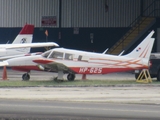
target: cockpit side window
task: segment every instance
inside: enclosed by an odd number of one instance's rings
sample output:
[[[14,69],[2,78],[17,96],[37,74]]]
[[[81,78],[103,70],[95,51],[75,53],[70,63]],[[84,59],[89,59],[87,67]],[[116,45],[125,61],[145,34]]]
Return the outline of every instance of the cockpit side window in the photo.
[[[68,60],[73,60],[73,54],[65,53],[65,59]]]
[[[49,58],[62,59],[63,59],[63,53],[59,52],[53,51],[49,57]]]

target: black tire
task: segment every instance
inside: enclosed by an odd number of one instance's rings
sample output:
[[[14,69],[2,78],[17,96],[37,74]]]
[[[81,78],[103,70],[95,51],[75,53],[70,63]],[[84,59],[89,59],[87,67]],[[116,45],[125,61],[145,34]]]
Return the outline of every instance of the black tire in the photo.
[[[157,74],[157,81],[160,81],[160,69]]]
[[[27,73],[26,73],[22,75],[22,80],[25,81],[29,81],[30,77],[31,76]]]
[[[75,75],[73,74],[68,74],[67,77],[68,81],[74,81],[75,77]]]
[[[135,73],[135,78],[137,79],[138,78],[140,74],[139,73]]]

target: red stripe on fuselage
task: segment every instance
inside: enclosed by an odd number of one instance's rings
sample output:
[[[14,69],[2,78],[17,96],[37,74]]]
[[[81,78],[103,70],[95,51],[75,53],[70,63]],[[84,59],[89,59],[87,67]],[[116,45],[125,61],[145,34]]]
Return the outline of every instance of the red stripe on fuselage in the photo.
[[[145,48],[144,50],[139,57],[145,58],[149,48],[148,45],[149,47],[149,42],[148,44]]]
[[[25,72],[28,72],[32,70],[41,71],[38,67],[39,66],[15,66],[11,68],[14,70]]]
[[[104,74],[116,72],[123,72],[128,71],[135,70],[135,68],[103,68],[89,67],[70,67],[71,70],[78,74]],[[142,68],[136,68],[139,69],[145,69],[148,67],[146,66],[145,68],[145,66]]]

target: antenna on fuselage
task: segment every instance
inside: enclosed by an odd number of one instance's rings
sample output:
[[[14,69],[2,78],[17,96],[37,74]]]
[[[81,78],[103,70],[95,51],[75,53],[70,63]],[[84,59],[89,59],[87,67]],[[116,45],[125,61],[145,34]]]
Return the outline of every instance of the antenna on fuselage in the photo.
[[[106,53],[109,49],[108,47],[102,54],[106,54]]]

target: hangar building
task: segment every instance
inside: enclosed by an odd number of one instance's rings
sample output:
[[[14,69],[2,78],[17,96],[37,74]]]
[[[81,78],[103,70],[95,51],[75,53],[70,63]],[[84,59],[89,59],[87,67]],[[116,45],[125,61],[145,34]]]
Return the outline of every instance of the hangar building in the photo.
[[[9,40],[10,44],[20,30],[26,23],[35,25],[35,28],[33,42],[39,42],[52,41],[56,42],[63,47],[84,50],[90,51],[103,52],[107,48],[111,48],[107,53],[113,54],[117,54],[123,50],[130,51],[130,49],[145,37],[153,28],[156,32],[155,36],[157,44],[154,47],[153,52],[160,51],[157,46],[160,46],[160,0],[0,0],[0,39],[0,43],[7,43]],[[48,36],[46,39],[45,31],[48,30]],[[116,43],[119,46],[115,46]]]

